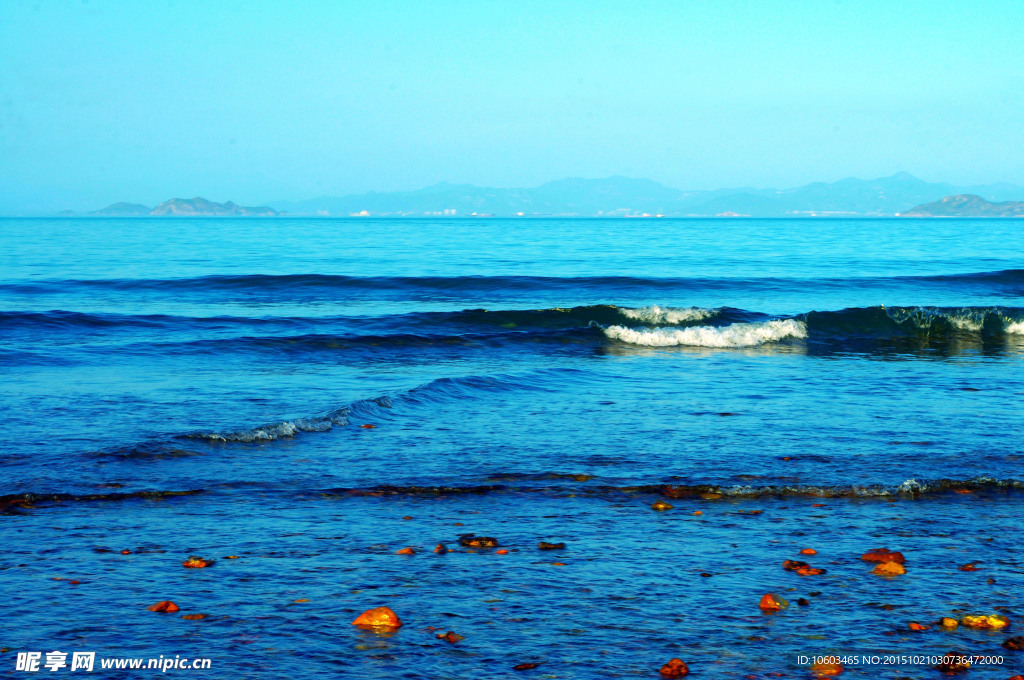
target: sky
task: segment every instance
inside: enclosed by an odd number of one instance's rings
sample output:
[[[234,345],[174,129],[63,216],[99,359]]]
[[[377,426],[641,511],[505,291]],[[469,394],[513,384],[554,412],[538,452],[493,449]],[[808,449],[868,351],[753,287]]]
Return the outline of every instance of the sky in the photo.
[[[927,180],[965,185],[1024,180],[1024,3],[1017,0],[836,0],[498,1],[392,0],[314,2],[135,0],[0,0],[0,215],[92,210],[120,200],[153,205],[169,198],[198,196],[248,205],[370,191],[412,190],[442,181],[500,187],[531,186],[566,177],[644,176],[684,190],[747,186],[784,188],[851,177],[874,178],[905,171]]]

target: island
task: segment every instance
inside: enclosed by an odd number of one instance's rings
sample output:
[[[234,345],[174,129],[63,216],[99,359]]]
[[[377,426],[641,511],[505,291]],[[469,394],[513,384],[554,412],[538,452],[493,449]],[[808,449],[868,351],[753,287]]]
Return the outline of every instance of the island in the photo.
[[[145,216],[181,216],[185,217],[208,216],[277,216],[282,214],[268,206],[250,207],[240,206],[232,202],[218,203],[199,197],[189,199],[173,198],[152,208],[143,205],[124,202],[115,203],[99,210],[93,211],[89,214],[95,216],[132,217]]]
[[[961,194],[945,197],[938,201],[920,205],[908,211],[898,214],[904,217],[1024,217],[1024,201],[991,202],[979,196],[971,194]]]

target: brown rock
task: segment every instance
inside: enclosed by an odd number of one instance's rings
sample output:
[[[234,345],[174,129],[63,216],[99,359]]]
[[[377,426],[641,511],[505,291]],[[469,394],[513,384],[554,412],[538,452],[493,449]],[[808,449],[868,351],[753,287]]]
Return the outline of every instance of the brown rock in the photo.
[[[653,502],[650,507],[654,510],[659,511],[664,511],[669,510],[675,507],[671,504],[661,500]]]
[[[201,620],[207,617],[209,615],[200,613],[198,614],[191,614],[183,615],[181,618],[185,620]]]
[[[660,676],[667,678],[682,678],[689,674],[689,670],[687,665],[682,660],[674,657],[659,669]]]
[[[902,553],[891,551],[885,548],[881,548],[871,550],[861,556],[862,560],[875,563],[885,563],[892,562],[900,564],[905,564],[905,559]]]
[[[466,638],[452,631],[448,631],[447,633],[441,634],[436,635],[436,638],[444,640],[449,643],[453,644],[462,640]]]
[[[437,554],[447,554],[449,551],[443,543],[439,543],[435,548],[433,552]]]
[[[362,612],[352,623],[351,625],[378,628],[397,628],[402,626],[403,624],[393,610],[384,606]]]
[[[148,610],[153,612],[170,613],[178,612],[180,609],[178,605],[171,601],[162,601],[147,607]]]
[[[958,567],[958,570],[967,572],[971,572],[980,570],[980,568],[975,566],[972,562]]]
[[[540,663],[524,663],[516,665],[511,670],[518,671],[523,671],[535,669],[541,665]]]
[[[211,560],[207,560],[200,557],[192,556],[182,563],[182,566],[188,568],[205,568],[211,566],[214,562]]]
[[[558,543],[550,543],[541,541],[538,545],[538,549],[543,550],[561,550],[566,548],[566,544],[564,542]]]

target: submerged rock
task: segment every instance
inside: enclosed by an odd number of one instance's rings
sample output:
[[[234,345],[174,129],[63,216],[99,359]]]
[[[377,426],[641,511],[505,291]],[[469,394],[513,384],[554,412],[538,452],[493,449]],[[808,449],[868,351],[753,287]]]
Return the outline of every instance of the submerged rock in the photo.
[[[807,555],[815,555],[817,554],[817,550],[810,548],[807,548],[800,550],[800,554]]]
[[[496,538],[484,536],[477,536],[473,534],[467,534],[460,536],[458,540],[459,544],[465,547],[484,548],[489,548],[498,547],[499,543]]]
[[[365,627],[382,628],[397,628],[404,625],[395,612],[386,606],[382,606],[374,609],[368,610],[359,615],[352,623],[352,625]]]
[[[845,668],[842,663],[821,661],[812,665],[811,670],[817,677],[829,677],[838,675],[844,672]]]
[[[566,544],[564,542],[556,543],[550,543],[541,541],[538,545],[538,549],[543,550],[561,550],[566,548]]]
[[[955,619],[950,617],[943,617],[938,622],[941,627],[945,629],[951,630],[955,629],[959,626],[959,622]]]
[[[443,543],[439,543],[434,549],[433,552],[437,554],[447,554],[449,551],[447,547]]]
[[[1006,639],[1001,646],[1009,650],[1018,651],[1024,650],[1024,636],[1016,636]]]
[[[667,678],[679,678],[684,677],[689,674],[688,666],[682,660],[674,657],[659,669],[660,676]]]
[[[178,605],[172,601],[161,601],[146,608],[151,612],[172,613],[179,611],[180,609]]]
[[[657,500],[649,506],[654,510],[659,511],[664,511],[669,510],[675,507],[671,504],[661,500]]]
[[[412,555],[416,554],[415,550],[411,547],[407,547],[396,551],[396,554],[407,555]]]
[[[209,615],[201,613],[196,614],[188,614],[181,617],[184,620],[201,620],[207,617]]]
[[[946,654],[935,668],[941,672],[950,674],[966,672],[970,667],[970,663],[967,657],[961,653],[955,651],[951,651]]]
[[[908,623],[908,629],[915,631],[925,631],[929,630],[932,626],[924,625],[918,622],[913,621]]]
[[[524,663],[516,665],[511,670],[518,671],[523,671],[535,669],[541,665],[540,663]]]
[[[434,637],[444,640],[449,643],[453,644],[460,641],[465,639],[465,637],[458,634],[453,631],[449,631],[443,634],[439,634]]]

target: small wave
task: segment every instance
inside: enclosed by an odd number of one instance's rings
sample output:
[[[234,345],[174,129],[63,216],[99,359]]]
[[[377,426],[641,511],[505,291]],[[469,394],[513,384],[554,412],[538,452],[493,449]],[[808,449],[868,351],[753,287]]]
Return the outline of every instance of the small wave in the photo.
[[[635,329],[619,325],[611,326],[603,330],[609,338],[631,344],[649,346],[686,346],[720,348],[757,346],[790,338],[806,338],[808,329],[803,322],[793,319],[783,319],[752,323],[736,323],[722,327],[705,326],[677,329],[658,328],[654,329]]]
[[[472,399],[479,391],[491,392],[512,389],[546,390],[546,381],[564,380],[567,375],[579,375],[581,371],[574,369],[555,369],[534,372],[526,376],[510,376],[506,375],[450,377],[437,379],[395,395],[384,395],[371,399],[361,400],[321,414],[269,423],[250,428],[222,431],[199,432],[180,435],[179,438],[219,442],[258,443],[292,437],[305,433],[329,432],[335,427],[345,427],[355,418],[363,419],[378,418],[383,414],[382,409],[392,409],[397,402],[413,404],[435,403],[447,400]]]

